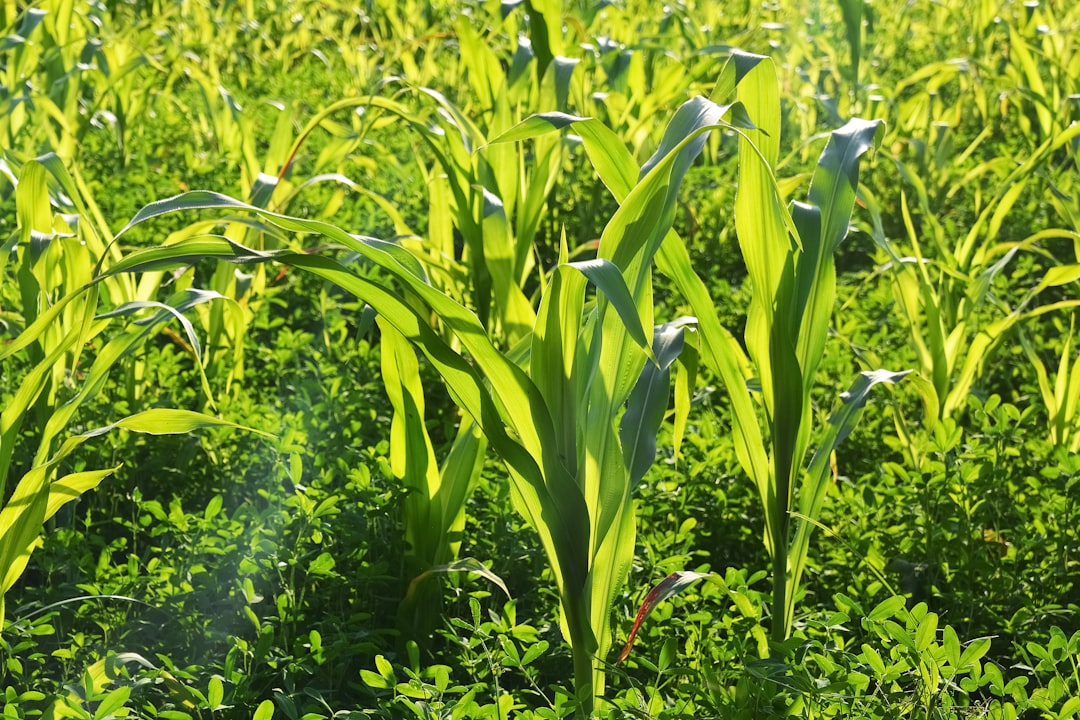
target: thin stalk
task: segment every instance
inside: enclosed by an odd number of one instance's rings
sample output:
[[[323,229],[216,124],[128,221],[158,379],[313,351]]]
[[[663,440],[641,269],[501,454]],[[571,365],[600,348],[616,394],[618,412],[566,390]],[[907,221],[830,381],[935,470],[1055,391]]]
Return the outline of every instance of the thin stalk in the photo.
[[[773,588],[771,633],[773,641],[780,643],[787,639],[788,630],[787,623],[787,609],[788,551],[787,528],[788,515],[786,507],[775,524],[775,531],[773,537]]]
[[[579,607],[579,600],[568,598],[564,603],[567,624],[570,632],[571,651],[573,663],[574,684],[579,718],[587,719],[591,717],[594,709],[596,690],[594,679],[596,674],[588,628],[588,614],[583,607]]]
[[[591,655],[587,650],[581,649],[578,644],[573,644],[572,649],[574,672],[574,679],[578,709],[578,716],[584,719],[591,718],[594,707],[593,664]]]

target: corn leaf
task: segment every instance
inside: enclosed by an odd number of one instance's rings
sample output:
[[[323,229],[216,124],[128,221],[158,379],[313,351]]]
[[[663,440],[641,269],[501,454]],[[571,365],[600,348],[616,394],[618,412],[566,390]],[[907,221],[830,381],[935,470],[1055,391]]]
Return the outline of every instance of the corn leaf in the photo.
[[[647,363],[627,401],[627,410],[620,423],[619,433],[625,465],[629,469],[631,488],[636,487],[655,460],[657,434],[668,407],[671,387],[670,366],[682,353],[687,322],[692,322],[692,318],[659,326],[654,330],[653,350],[656,354],[656,363]]]
[[[631,631],[615,664],[621,664],[629,654],[639,629],[647,618],[660,603],[678,594],[703,578],[710,577],[711,573],[703,573],[688,571],[677,571],[670,574],[659,583],[651,589],[637,612]]]

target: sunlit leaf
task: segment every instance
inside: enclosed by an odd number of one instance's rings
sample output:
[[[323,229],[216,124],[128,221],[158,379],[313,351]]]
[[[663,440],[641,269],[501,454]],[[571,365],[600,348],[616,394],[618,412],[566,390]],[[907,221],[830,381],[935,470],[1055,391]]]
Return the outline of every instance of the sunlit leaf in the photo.
[[[688,571],[677,571],[672,573],[650,590],[637,613],[630,633],[616,663],[622,663],[629,654],[639,629],[645,620],[660,603],[678,594],[702,578],[710,577],[711,573],[703,573]]]

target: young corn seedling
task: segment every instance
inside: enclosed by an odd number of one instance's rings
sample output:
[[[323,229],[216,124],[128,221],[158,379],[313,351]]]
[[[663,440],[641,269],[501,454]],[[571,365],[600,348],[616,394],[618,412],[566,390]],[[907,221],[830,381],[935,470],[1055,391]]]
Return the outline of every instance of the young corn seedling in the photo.
[[[425,400],[415,348],[393,325],[379,318],[384,382],[393,410],[389,442],[391,470],[409,492],[405,500],[406,579],[410,584],[399,611],[399,627],[412,638],[422,641],[437,621],[442,602],[438,586],[429,579],[433,573],[446,571],[457,558],[465,521],[465,504],[481,472],[487,444],[486,439],[474,422],[463,420],[449,452],[440,467],[425,421]]]
[[[137,286],[129,277],[94,277],[95,270],[112,258],[102,242],[108,229],[98,228],[75,184],[54,155],[25,163],[20,170],[16,192],[17,233],[1,252],[0,276],[9,277],[6,262],[12,248],[18,265],[15,275],[22,314],[6,313],[5,318],[18,333],[0,350],[0,361],[20,355],[30,368],[13,378],[10,365],[4,369],[4,379],[18,388],[0,410],[0,497],[5,497],[17,444],[30,433],[38,446],[0,513],[0,624],[3,619],[3,597],[23,572],[47,520],[63,506],[93,488],[117,469],[85,470],[58,476],[68,457],[81,443],[115,428],[153,434],[188,433],[202,427],[238,425],[186,410],[148,409],[104,427],[63,438],[80,408],[101,393],[114,367],[137,352],[167,320],[179,318],[185,328],[199,368],[198,341],[183,313],[202,303],[219,298],[216,294],[189,290],[177,293],[165,302],[130,300]],[[53,211],[47,179],[51,175],[74,205],[75,213]],[[100,345],[88,368],[79,364],[91,342]],[[131,325],[115,331],[115,318],[133,317]],[[115,301],[111,310],[102,312],[99,306],[102,297]]]
[[[345,108],[353,109],[366,103],[364,98],[338,103],[319,113],[295,135],[293,108],[284,104],[271,105],[276,112],[266,151],[260,155],[257,149],[257,124],[250,108],[244,109],[221,84],[219,72],[201,70],[201,64],[187,58],[176,63],[165,83],[168,88],[184,79],[196,85],[204,102],[203,108],[184,108],[185,112],[196,114],[219,151],[239,169],[239,194],[254,206],[285,212],[312,188],[330,186],[334,191],[319,213],[328,215],[343,202],[346,192],[356,192],[374,200],[391,219],[399,233],[412,235],[399,214],[385,199],[342,174],[346,160],[366,138],[370,124],[354,116],[351,126],[332,122],[329,116]],[[207,375],[224,378],[226,391],[244,375],[243,339],[256,309],[271,282],[260,265],[247,274],[224,264],[217,268],[208,287],[235,302],[208,306],[199,314],[207,332]],[[225,237],[256,250],[286,246],[290,239],[278,229],[258,223],[230,222],[223,231]],[[295,177],[296,162],[313,133],[322,128],[329,135],[318,154],[304,160],[303,166],[312,174],[305,178]],[[175,242],[184,236],[215,231],[216,222],[194,223],[177,232],[168,242]]]
[[[1013,120],[1022,131],[1022,136],[1037,140],[1045,140],[1055,135],[1076,119],[1076,94],[1080,86],[1080,64],[1077,60],[1075,31],[1046,31],[1050,28],[1076,27],[1079,16],[1075,7],[1062,7],[1025,5],[1021,14],[1020,8],[1013,8],[1012,16],[998,22],[1006,36],[1009,51],[1001,74],[1015,85],[1001,94],[1001,105],[1011,104],[1015,110]]]
[[[535,137],[529,149],[514,143],[497,143],[492,141],[520,123],[528,107],[566,108],[574,62],[556,57],[538,81],[526,69],[536,63],[527,45],[520,46],[515,58],[516,74],[503,72],[496,55],[464,20],[457,25],[462,44],[462,58],[474,91],[491,109],[484,121],[475,123],[441,94],[429,89],[416,89],[422,99],[435,102],[439,134],[414,125],[436,158],[435,169],[420,168],[426,174],[430,197],[429,236],[426,242],[412,242],[407,245],[419,254],[431,270],[433,282],[474,307],[490,335],[511,346],[529,334],[535,321],[535,305],[524,289],[537,273],[535,241],[551,194],[567,156],[566,142],[558,136]],[[462,240],[455,244],[455,230]]]
[[[457,25],[462,45],[462,61],[477,95],[492,99],[487,121],[475,124],[438,92],[416,89],[420,98],[437,106],[436,128],[392,99],[358,98],[339,102],[316,116],[300,136],[294,149],[313,128],[332,114],[359,106],[373,119],[362,128],[365,133],[373,123],[390,121],[412,129],[436,158],[433,170],[420,158],[419,169],[426,175],[431,197],[427,239],[417,238],[393,212],[400,243],[423,259],[430,282],[461,303],[474,306],[490,338],[509,347],[521,342],[532,330],[537,311],[523,289],[535,273],[535,240],[551,191],[565,158],[565,142],[556,135],[534,139],[531,156],[516,143],[488,143],[488,138],[505,131],[521,118],[522,108],[531,105],[565,105],[573,65],[558,57],[538,85],[526,70],[533,61],[527,44],[519,48],[514,72],[506,73],[481,37],[463,20]],[[407,357],[414,352],[392,327],[382,323],[382,353],[394,369],[384,373],[384,382],[394,410],[390,442],[392,471],[410,492],[404,507],[407,545],[405,578],[410,584],[399,615],[403,631],[421,640],[438,618],[438,588],[427,579],[456,558],[464,516],[464,504],[480,472],[486,446],[483,436],[471,422],[465,421],[440,467],[423,417],[424,400],[417,363]],[[227,233],[233,239],[250,246],[242,237]],[[455,248],[455,232],[465,241]]]
[[[798,590],[809,552],[809,540],[828,490],[832,452],[854,427],[870,389],[879,382],[894,382],[905,374],[878,370],[860,374],[841,398],[808,464],[806,460],[815,423],[811,399],[818,367],[823,356],[835,301],[835,251],[846,235],[857,189],[860,157],[875,144],[882,131],[882,123],[853,120],[832,133],[813,174],[807,202],[784,207],[777,191],[774,170],[778,157],[780,131],[779,86],[771,59],[737,53],[724,69],[714,97],[726,97],[732,90],[758,129],[743,131],[739,140],[739,187],[735,203],[735,222],[739,243],[751,280],[753,293],[744,337],[748,358],[720,324],[701,324],[703,359],[721,376],[732,400],[738,459],[756,485],[765,514],[765,543],[773,559],[772,639],[782,642],[791,632]],[[685,270],[674,277],[693,299],[701,285],[686,275]],[[738,368],[751,367],[761,393],[748,392],[747,378]],[[707,304],[691,303],[699,317],[716,315]],[[752,396],[763,416],[751,407]]]
[[[536,309],[522,288],[535,273],[535,237],[566,153],[561,137],[536,138],[530,162],[521,146],[509,143],[486,144],[488,138],[507,129],[520,118],[523,106],[565,105],[572,64],[561,58],[536,79],[527,69],[537,62],[526,43],[517,48],[514,68],[508,73],[464,17],[457,23],[462,59],[475,94],[492,100],[486,123],[475,125],[439,94],[422,95],[434,99],[442,109],[442,135],[426,135],[438,161],[433,172],[421,161],[431,197],[427,240],[407,239],[402,243],[422,257],[435,284],[463,304],[474,303],[491,338],[512,347],[526,339],[536,321]],[[399,625],[412,636],[422,639],[438,620],[441,603],[438,586],[429,580],[434,572],[443,572],[455,560],[465,519],[464,506],[481,472],[487,441],[473,422],[463,419],[448,454],[439,466],[423,417],[424,399],[414,348],[385,321],[380,322],[384,368],[394,362],[394,370],[384,373],[384,383],[394,408],[390,445],[393,472],[411,492],[405,502],[406,579],[412,580],[399,612]],[[455,248],[454,230],[465,240],[460,251]]]
[[[100,74],[92,62],[94,47],[88,32],[95,27],[92,21],[81,22],[74,16],[74,3],[46,2],[27,8],[10,19],[4,33],[5,63],[0,73],[6,90],[0,108],[0,132],[4,137],[4,147],[37,150],[42,140],[68,161],[73,157],[78,139],[87,126],[80,112],[80,102],[91,93]]]
[[[1069,330],[1065,337],[1056,373],[1051,386],[1051,379],[1034,343],[1023,330],[1019,330],[1019,337],[1024,351],[1036,373],[1041,398],[1048,416],[1050,442],[1056,447],[1063,447],[1073,454],[1080,452],[1080,357],[1074,358],[1075,322],[1075,316],[1070,321]]]
[[[1028,310],[1034,299],[1046,288],[1072,281],[1072,265],[1052,267],[1041,282],[1026,293],[1014,309],[991,292],[993,282],[1020,252],[1045,254],[1038,242],[1057,237],[1076,240],[1074,232],[1054,229],[1042,230],[1020,240],[996,242],[1006,217],[1048,157],[1080,135],[1080,124],[1076,124],[1045,142],[1003,180],[994,196],[986,203],[963,239],[954,244],[933,211],[922,180],[899,162],[898,169],[915,190],[920,215],[921,233],[917,226],[905,194],[901,196],[901,211],[907,233],[906,257],[884,234],[878,202],[869,192],[864,194],[872,225],[871,235],[890,260],[882,268],[890,275],[897,306],[908,331],[919,362],[917,385],[925,400],[930,421],[951,417],[963,409],[980,373],[1008,332],[1029,317],[1075,306],[1078,300],[1063,300]],[[986,308],[994,308],[1000,317],[987,320]],[[907,436],[902,419],[898,418],[898,431]]]
[[[881,123],[854,120],[832,134],[813,175],[808,203],[795,203],[789,211],[780,201],[773,170],[777,160],[780,127],[779,88],[771,59],[737,52],[725,67],[712,97],[725,99],[733,93],[756,128],[744,127],[740,133],[739,180],[735,220],[741,249],[754,287],[745,336],[748,356],[721,323],[704,281],[694,273],[686,248],[672,232],[660,248],[657,266],[685,296],[697,317],[702,360],[723,381],[731,401],[737,458],[757,488],[765,517],[765,543],[773,559],[772,639],[782,641],[790,634],[798,589],[809,549],[809,539],[827,494],[831,454],[856,424],[871,387],[881,382],[894,382],[906,374],[877,370],[860,374],[843,394],[808,464],[806,460],[814,424],[810,395],[824,350],[835,299],[834,252],[846,234],[858,183],[859,158],[875,143],[881,131]],[[623,202],[636,168],[630,155],[584,143],[599,174],[617,199]]]
[[[633,556],[635,529],[632,489],[654,459],[656,430],[668,401],[668,370],[685,340],[680,322],[659,327],[651,340],[646,328],[653,328],[652,259],[672,226],[675,197],[683,175],[704,144],[704,132],[720,123],[729,110],[699,97],[685,104],[672,119],[660,148],[644,169],[602,235],[596,260],[568,263],[566,246],[544,289],[532,334],[518,352],[499,351],[474,313],[429,283],[416,258],[392,243],[352,235],[331,224],[279,215],[211,192],[189,193],[146,206],[132,221],[132,226],[164,213],[203,208],[245,210],[286,231],[316,233],[375,264],[386,279],[375,281],[324,255],[252,250],[220,237],[191,238],[134,253],[109,270],[114,273],[189,262],[196,257],[215,257],[240,262],[275,261],[312,272],[343,287],[374,308],[381,320],[418,348],[442,377],[451,396],[480,429],[508,469],[514,506],[538,532],[559,589],[562,630],[570,644],[579,713],[587,717],[604,691],[605,679],[601,664],[611,645],[610,613],[613,599],[624,581]],[[536,123],[527,119],[518,136],[551,124],[542,117]],[[453,343],[429,325],[434,314]],[[595,120],[578,128],[596,138]],[[598,289],[594,298],[587,291],[589,281]]]

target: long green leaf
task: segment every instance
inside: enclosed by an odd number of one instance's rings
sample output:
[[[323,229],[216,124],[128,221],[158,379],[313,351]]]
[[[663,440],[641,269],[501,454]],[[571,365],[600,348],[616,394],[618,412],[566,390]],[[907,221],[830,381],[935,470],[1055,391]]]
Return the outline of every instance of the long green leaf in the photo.
[[[654,332],[653,348],[657,359],[656,364],[647,363],[627,402],[627,410],[621,419],[619,434],[626,466],[629,470],[631,486],[636,487],[655,460],[657,434],[668,407],[671,387],[670,366],[681,354],[684,346],[685,324],[693,319],[688,319],[658,326]]]
[[[239,425],[199,413],[181,410],[152,409],[129,416],[111,424],[68,438],[54,455],[32,469],[19,481],[11,497],[0,512],[0,564],[3,574],[0,578],[0,601],[24,570],[45,521],[76,493],[93,488],[114,470],[91,471],[70,475],[51,485],[49,478],[59,464],[84,442],[115,429],[122,429],[151,434],[181,434],[208,427],[222,427],[243,428]],[[269,433],[251,430],[268,437]]]
[[[806,473],[806,478],[799,492],[798,505],[800,515],[813,519],[818,518],[829,486],[830,458],[835,450],[856,425],[872,388],[879,383],[896,383],[912,371],[891,372],[884,369],[860,373],[847,391],[840,395],[841,404],[829,418],[827,434],[817,449]],[[797,524],[789,555],[789,572],[792,589],[798,587],[807,559],[810,536],[814,528],[813,523],[804,521]],[[792,593],[784,607],[785,626],[790,627],[794,614],[794,598]]]

